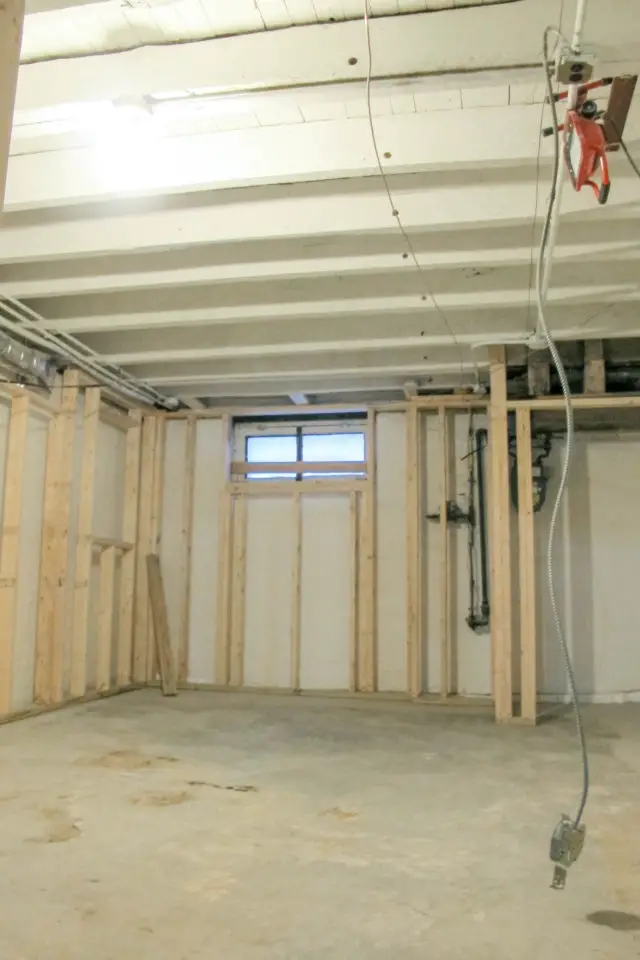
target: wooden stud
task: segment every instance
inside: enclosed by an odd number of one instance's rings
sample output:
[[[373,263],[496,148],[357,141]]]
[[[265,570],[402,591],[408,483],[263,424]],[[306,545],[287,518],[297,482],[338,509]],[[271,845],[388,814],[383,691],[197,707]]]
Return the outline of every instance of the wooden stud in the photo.
[[[25,0],[4,0],[0,5],[0,215],[4,204],[6,179],[9,162],[11,133],[17,85],[22,33],[25,16]]]
[[[376,480],[375,411],[369,411],[367,418],[366,435],[366,452],[368,468],[368,475],[365,488],[359,496],[360,510],[359,540],[360,546],[360,579],[358,595],[359,607],[359,689],[365,692],[373,692],[377,687],[377,601],[376,578]]]
[[[114,610],[116,555],[116,547],[107,547],[100,553],[100,598],[98,632],[98,641],[96,679],[96,691],[101,692],[109,690],[111,686],[111,673],[112,657]]]
[[[231,573],[233,553],[233,528],[234,500],[228,492],[222,490],[219,501],[219,531],[217,615],[215,672],[217,685],[225,686],[229,684],[230,676],[230,667],[229,658],[231,623]]]
[[[413,697],[420,696],[422,686],[421,615],[420,605],[421,543],[421,520],[419,466],[419,429],[418,407],[411,403],[406,412],[406,545],[407,613],[406,617],[407,629],[407,678],[408,690]]]
[[[162,691],[164,696],[172,696],[177,694],[177,681],[174,661],[171,645],[165,596],[158,554],[147,554],[146,561],[150,603],[154,628],[154,633]]]
[[[506,351],[504,347],[490,347],[491,404],[490,409],[490,447],[491,481],[490,489],[491,521],[490,531],[491,537],[490,553],[491,557],[491,631],[493,654],[493,682],[496,719],[500,722],[509,721],[513,716],[511,599],[511,558],[509,465],[508,443]]]
[[[131,683],[133,666],[133,628],[136,570],[136,557],[135,550],[131,549],[137,540],[140,493],[141,439],[141,412],[132,410],[130,418],[136,424],[128,429],[126,437],[126,452],[124,490],[123,531],[124,542],[118,546],[123,550],[121,563],[117,651],[116,681],[118,686],[125,686]]]
[[[181,589],[180,594],[181,602],[178,675],[180,680],[186,680],[188,671],[190,614],[191,583],[192,537],[195,472],[196,434],[197,425],[193,416],[187,420],[186,432],[185,468],[183,482],[183,503],[181,535]]]
[[[450,553],[449,549],[450,537],[448,518],[448,502],[450,498],[450,470],[451,464],[450,423],[447,408],[439,408],[438,419],[440,446],[440,466],[441,470],[440,485],[441,496],[440,501],[440,695],[445,698],[455,692],[455,670],[451,616]]]
[[[360,591],[360,573],[359,550],[358,497],[357,493],[351,493],[349,497],[350,519],[351,588],[349,610],[349,690],[353,692],[359,689],[359,618],[358,611]]]
[[[342,481],[338,478],[329,478],[325,479],[305,480],[296,482],[292,479],[279,481],[255,480],[236,482],[227,484],[227,490],[233,496],[263,497],[272,495],[279,497],[300,493],[304,494],[323,493],[348,494],[352,492],[364,492],[367,488],[368,480],[363,479]]]
[[[162,419],[156,417],[156,428],[154,452],[153,477],[153,483],[151,499],[150,536],[150,553],[160,555],[160,547],[161,543],[164,483],[164,468],[166,425]],[[158,644],[154,641],[155,621],[152,615],[148,620],[147,669],[147,680],[154,680],[158,675],[160,667],[158,656]]]
[[[518,410],[516,416],[518,488],[519,567],[521,679],[521,718],[535,724],[537,718],[536,639],[536,604],[533,490],[532,476],[531,413],[525,410]]]
[[[145,416],[142,421],[141,434],[141,458],[139,511],[136,550],[136,576],[134,600],[133,677],[135,683],[144,683],[147,679],[149,598],[146,557],[151,550],[151,503],[152,499],[157,418]]]
[[[292,579],[291,647],[291,686],[293,692],[300,692],[301,626],[301,577],[302,555],[302,506],[300,494],[296,494],[294,498],[294,529]]]
[[[75,554],[75,567],[71,653],[70,693],[72,698],[82,698],[86,692],[88,622],[93,543],[92,534],[94,503],[94,484],[101,396],[98,388],[86,389],[84,397],[81,474]]]
[[[22,495],[29,413],[29,396],[25,395],[12,399],[6,458],[0,548],[0,716],[9,714],[12,702],[13,656],[16,639],[16,620],[22,504]]]
[[[79,377],[77,371],[69,370],[63,375],[60,412],[49,423],[45,472],[45,486],[36,647],[35,701],[45,704],[57,703],[63,699],[63,669],[68,585],[67,579],[69,546],[68,542],[72,478],[74,465],[74,446]]]
[[[219,525],[218,557],[216,574],[217,590],[217,618],[215,640],[215,670],[216,684],[226,687],[229,683],[229,661],[231,618],[231,575],[233,532],[233,519],[234,501],[229,489],[229,473],[231,458],[233,434],[233,425],[231,419],[225,415],[222,419],[221,429],[224,443],[223,454],[220,461],[220,492],[218,513]]]
[[[574,395],[571,402],[574,409],[594,410],[619,409],[640,409],[640,394],[634,395],[607,394],[600,396]],[[565,407],[565,402],[562,396],[534,398],[529,400],[512,400],[507,403],[507,410],[511,411],[521,409],[549,411],[554,410],[564,411]]]
[[[602,340],[587,340],[584,344],[584,383],[583,388],[585,394],[604,394],[606,391],[606,378],[604,352]]]
[[[241,497],[236,502],[234,516],[232,578],[231,620],[231,637],[229,663],[229,684],[233,687],[239,687],[243,685],[244,666],[244,650],[246,583],[247,504],[246,499]]]

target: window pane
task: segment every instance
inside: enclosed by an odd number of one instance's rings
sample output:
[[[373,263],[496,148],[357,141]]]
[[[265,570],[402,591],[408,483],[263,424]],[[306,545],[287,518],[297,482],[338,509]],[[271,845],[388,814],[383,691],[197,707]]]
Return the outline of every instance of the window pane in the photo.
[[[262,435],[248,437],[246,441],[246,461],[256,463],[296,463],[297,444],[295,435],[276,436]],[[267,473],[249,473],[246,478],[253,480],[265,480],[280,479],[295,480],[295,474]]]
[[[248,436],[246,443],[246,461],[258,463],[280,462],[285,463],[296,462],[297,443],[295,435],[275,436],[263,435],[265,436]]]
[[[310,434],[302,436],[302,459],[307,462],[364,461],[365,457],[365,438],[364,433],[340,433],[338,434]]]

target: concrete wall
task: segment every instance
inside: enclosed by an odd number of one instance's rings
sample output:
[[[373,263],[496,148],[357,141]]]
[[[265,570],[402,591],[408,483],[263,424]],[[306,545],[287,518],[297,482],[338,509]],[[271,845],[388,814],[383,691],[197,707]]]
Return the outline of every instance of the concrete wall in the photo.
[[[640,660],[635,599],[640,552],[640,501],[633,483],[640,474],[640,435],[578,434],[568,502],[559,529],[557,549],[557,589],[572,648],[580,691],[591,698],[614,699],[640,692]],[[302,497],[301,640],[301,689],[347,689],[349,681],[349,618],[352,575],[349,499],[348,494],[307,494]],[[294,527],[293,496],[250,499],[247,510],[247,524],[244,685],[292,688],[291,658]],[[379,414],[376,429],[377,616],[378,688],[385,691],[406,691],[405,417],[402,412]],[[218,593],[219,508],[225,441],[220,420],[201,420],[197,425],[189,637],[189,681],[214,683]],[[490,633],[475,633],[465,624],[469,606],[467,526],[450,528],[451,613],[459,693],[489,695],[491,690]],[[168,423],[162,543],[161,551],[174,649],[178,649],[180,630],[181,535],[186,424]],[[547,503],[535,517],[539,616],[539,690],[542,696],[563,697],[567,689],[547,599],[545,550],[551,507],[559,475],[562,439],[556,439],[549,465],[552,476]],[[441,612],[441,552],[440,524],[423,521],[423,689],[438,692]],[[436,415],[423,417],[423,514],[439,511],[441,493],[441,449]],[[451,498],[468,510],[468,414],[451,416]],[[486,425],[484,419],[476,414],[474,428]],[[513,615],[517,625],[517,592]]]

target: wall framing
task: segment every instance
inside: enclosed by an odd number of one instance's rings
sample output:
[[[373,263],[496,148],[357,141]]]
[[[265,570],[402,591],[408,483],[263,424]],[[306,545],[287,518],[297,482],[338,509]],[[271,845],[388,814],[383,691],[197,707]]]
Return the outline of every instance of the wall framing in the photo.
[[[217,599],[210,646],[216,689],[244,689],[248,521],[254,499],[287,500],[293,513],[286,576],[291,591],[286,643],[292,693],[301,693],[301,674],[304,506],[307,500],[337,495],[347,506],[350,572],[346,695],[380,695],[377,607],[379,542],[376,525],[378,466],[376,423],[380,413],[400,413],[404,419],[404,537],[406,630],[402,632],[406,685],[397,695],[453,708],[475,700],[459,695],[453,585],[452,530],[447,522],[447,502],[456,497],[453,470],[456,415],[476,409],[487,414],[490,428],[489,483],[492,604],[491,642],[493,706],[498,723],[535,724],[539,718],[537,699],[538,632],[532,470],[532,414],[563,409],[562,398],[542,396],[513,401],[506,396],[506,349],[497,346],[490,351],[491,396],[411,397],[399,404],[313,407],[313,413],[366,413],[366,463],[341,465],[349,475],[335,480],[322,477],[296,482],[246,480],[247,465],[230,460],[234,417],[275,411],[202,410],[165,415],[152,411],[116,411],[72,370],[64,375],[57,403],[12,387],[1,392],[10,401],[0,549],[0,720],[11,719],[14,660],[18,638],[17,611],[25,503],[24,489],[30,417],[48,418],[35,646],[34,703],[39,710],[156,682],[157,667],[145,557],[158,553],[163,531],[164,437],[166,422],[184,420],[185,452],[179,545],[179,625],[174,639],[179,686],[192,686],[188,679],[194,508],[194,471],[199,421],[219,419],[225,443],[219,473],[218,555],[210,586]],[[118,536],[102,536],[95,526],[99,434],[106,426],[125,435],[122,526]],[[427,416],[437,431],[440,526],[433,528],[438,547],[436,628],[428,617],[424,542],[427,457],[423,428]],[[573,398],[576,410],[640,410],[640,396],[601,395],[602,370],[592,367],[588,393]],[[509,418],[515,423],[518,505],[517,523],[512,523],[508,435]],[[428,663],[427,644],[437,644],[440,660],[435,672]],[[93,620],[95,668],[88,658]]]

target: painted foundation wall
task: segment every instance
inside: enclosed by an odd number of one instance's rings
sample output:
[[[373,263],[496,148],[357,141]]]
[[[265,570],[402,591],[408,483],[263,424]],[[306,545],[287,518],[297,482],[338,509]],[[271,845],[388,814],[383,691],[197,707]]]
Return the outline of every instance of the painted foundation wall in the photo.
[[[581,693],[602,700],[632,697],[640,690],[640,653],[635,599],[640,558],[640,499],[636,493],[640,471],[640,434],[579,433],[567,504],[557,535],[557,586],[561,609],[566,623]],[[345,690],[349,689],[350,623],[354,571],[349,494],[302,495],[301,500],[300,640],[300,687],[304,690]],[[246,513],[243,686],[291,689],[294,685],[292,654],[295,531],[294,496],[249,498]],[[376,554],[377,686],[380,691],[406,692],[406,466],[404,413],[390,412],[376,417]],[[216,683],[220,512],[226,442],[220,420],[199,420],[196,435],[188,637],[188,681],[209,684]],[[424,518],[440,509],[443,457],[436,414],[425,414],[422,423],[423,690],[438,693],[442,592],[440,524]],[[177,656],[183,631],[181,586],[184,581],[184,504],[186,423],[167,422],[161,551],[172,643]],[[491,695],[491,642],[489,632],[476,634],[466,624],[469,602],[467,526],[450,526],[449,549],[451,597],[450,611],[458,693],[469,695]],[[546,535],[564,447],[557,439],[549,463],[551,478],[547,504],[535,517],[538,590],[538,689],[541,696],[564,697],[566,685],[546,592]],[[468,413],[450,415],[450,498],[468,511]],[[514,578],[514,645],[518,643],[517,574]],[[473,428],[486,426],[485,418],[476,413]]]
[[[16,711],[26,709],[33,705],[40,565],[42,547],[46,452],[49,417],[31,408],[29,415],[24,467],[22,473],[22,489],[16,619],[13,655],[11,710]],[[125,447],[124,433],[102,422],[99,426],[93,516],[93,532],[96,536],[121,538]],[[68,544],[68,602],[65,608],[64,691],[67,696],[69,688],[78,502],[81,476],[83,399],[79,397],[74,446],[74,462]],[[87,667],[88,690],[95,688],[95,659],[97,612],[99,600],[99,586],[97,572],[98,554],[95,552],[91,583]],[[0,401],[0,522],[4,506],[10,401]]]

